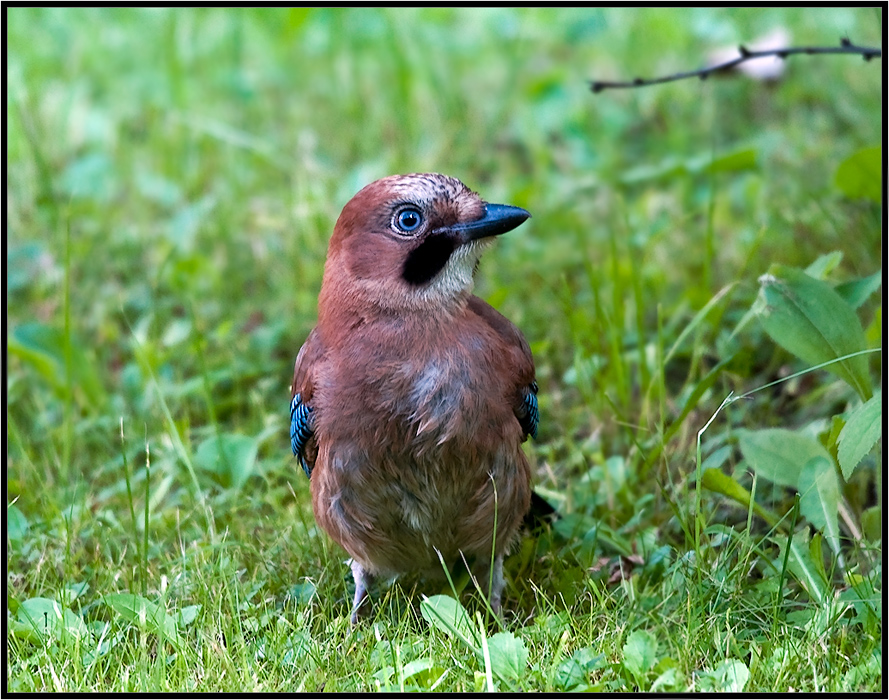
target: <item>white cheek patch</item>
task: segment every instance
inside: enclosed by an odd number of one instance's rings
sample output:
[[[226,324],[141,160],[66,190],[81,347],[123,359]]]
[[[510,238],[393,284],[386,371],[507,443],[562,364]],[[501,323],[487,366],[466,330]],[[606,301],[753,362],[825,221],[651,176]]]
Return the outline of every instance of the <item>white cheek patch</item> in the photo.
[[[468,244],[459,246],[450,256],[444,268],[424,287],[420,293],[424,301],[445,300],[458,297],[461,293],[471,291],[474,283],[473,279],[476,266],[482,254],[491,244],[490,239],[482,239]]]
[[[475,269],[482,254],[494,242],[491,237],[460,246],[452,252],[443,268],[429,281],[419,285],[408,284],[401,276],[382,279],[354,279],[353,283],[361,296],[371,305],[396,310],[427,310],[436,309],[447,310],[456,302],[472,291]]]

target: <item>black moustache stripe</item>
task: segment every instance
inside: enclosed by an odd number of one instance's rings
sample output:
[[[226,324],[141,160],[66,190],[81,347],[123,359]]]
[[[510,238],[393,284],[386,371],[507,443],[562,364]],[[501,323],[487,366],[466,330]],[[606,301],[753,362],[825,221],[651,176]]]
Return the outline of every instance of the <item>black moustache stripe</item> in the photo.
[[[415,249],[409,254],[405,262],[402,274],[404,280],[411,285],[418,286],[428,283],[442,270],[447,263],[456,246],[455,240],[444,234],[433,234],[427,238]]]

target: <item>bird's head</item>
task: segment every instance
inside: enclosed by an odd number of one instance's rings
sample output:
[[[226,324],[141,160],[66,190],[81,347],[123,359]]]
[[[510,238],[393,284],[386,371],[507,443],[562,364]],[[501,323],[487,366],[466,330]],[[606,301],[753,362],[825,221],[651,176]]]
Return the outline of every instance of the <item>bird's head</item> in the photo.
[[[515,228],[531,216],[519,207],[487,203],[457,179],[438,174],[411,174],[386,177],[364,187],[345,206],[336,224],[329,246],[322,293],[332,304],[343,303],[351,299],[361,305],[369,305],[397,311],[452,307],[470,295],[479,258],[494,237]]]

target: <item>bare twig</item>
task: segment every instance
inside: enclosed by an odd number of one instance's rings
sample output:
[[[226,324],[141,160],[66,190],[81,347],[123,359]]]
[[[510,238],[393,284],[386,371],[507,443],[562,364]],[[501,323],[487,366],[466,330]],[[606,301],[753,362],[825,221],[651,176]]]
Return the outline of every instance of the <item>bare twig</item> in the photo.
[[[636,78],[630,81],[591,81],[591,92],[598,93],[605,89],[624,88],[631,88],[670,82],[692,77],[698,77],[704,81],[710,74],[729,69],[746,61],[759,58],[774,56],[784,59],[791,55],[798,54],[860,54],[866,62],[874,58],[880,58],[882,53],[880,48],[866,47],[854,45],[848,38],[842,38],[839,47],[792,47],[777,49],[757,51],[748,50],[744,45],[739,46],[740,56],[729,61],[698,70],[679,73],[652,79]]]

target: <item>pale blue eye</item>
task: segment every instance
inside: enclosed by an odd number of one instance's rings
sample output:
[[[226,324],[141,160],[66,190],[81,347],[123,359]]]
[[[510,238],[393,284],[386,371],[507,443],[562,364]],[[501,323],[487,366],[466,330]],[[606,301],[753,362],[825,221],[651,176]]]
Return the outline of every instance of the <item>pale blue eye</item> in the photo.
[[[401,210],[396,217],[396,224],[399,229],[406,232],[413,232],[422,224],[422,215],[418,210],[411,208]]]

